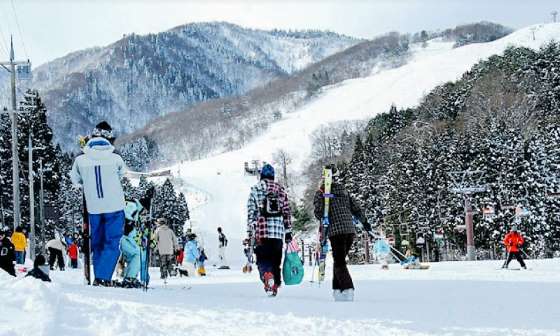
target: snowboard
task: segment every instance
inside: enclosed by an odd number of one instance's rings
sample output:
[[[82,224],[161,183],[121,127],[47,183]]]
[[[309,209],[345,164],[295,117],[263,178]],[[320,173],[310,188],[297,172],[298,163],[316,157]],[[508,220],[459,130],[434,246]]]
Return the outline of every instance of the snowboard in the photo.
[[[321,224],[319,227],[319,232],[318,234],[320,243],[318,275],[318,282],[320,283],[324,280],[325,276],[326,262],[326,257],[328,250],[327,240],[328,236],[328,230],[330,222],[329,217],[329,212],[330,198],[332,198],[331,190],[332,182],[332,170],[326,166],[323,170],[324,188],[324,206],[323,219]]]

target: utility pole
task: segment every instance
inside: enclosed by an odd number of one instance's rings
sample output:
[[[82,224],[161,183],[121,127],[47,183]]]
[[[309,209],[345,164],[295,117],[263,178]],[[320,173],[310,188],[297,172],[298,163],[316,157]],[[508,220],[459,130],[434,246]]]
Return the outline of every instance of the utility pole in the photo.
[[[11,38],[10,55],[10,62],[0,62],[0,65],[5,69],[11,73],[11,95],[12,109],[10,113],[11,117],[12,153],[13,202],[13,217],[14,221],[13,223],[14,229],[20,225],[21,218],[20,211],[20,205],[19,200],[20,196],[19,181],[19,168],[18,151],[17,144],[18,146],[17,131],[17,117],[16,88],[16,65],[25,65],[29,66],[29,60],[25,61],[15,61],[15,55],[13,45],[13,38]]]
[[[44,174],[43,169],[42,159],[39,160],[40,178],[40,194],[39,213],[39,217],[41,225],[41,245],[42,245],[41,249],[42,253],[46,253],[45,246],[45,229],[44,208],[44,191],[43,178]]]
[[[487,190],[486,186],[481,185],[480,182],[484,175],[484,171],[471,171],[467,170],[465,171],[461,171],[449,172],[448,174],[454,183],[454,187],[450,188],[451,191],[457,193],[462,194],[464,199],[465,219],[465,223],[467,238],[467,259],[472,261],[476,259],[476,252],[474,240],[473,212],[470,197],[474,194],[480,192],[484,192]]]

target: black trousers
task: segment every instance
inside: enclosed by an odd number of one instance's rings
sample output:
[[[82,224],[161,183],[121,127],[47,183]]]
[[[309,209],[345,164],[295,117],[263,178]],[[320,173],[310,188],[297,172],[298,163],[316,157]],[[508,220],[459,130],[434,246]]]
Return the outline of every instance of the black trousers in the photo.
[[[329,238],[331,243],[333,259],[334,259],[333,272],[333,279],[332,286],[333,290],[337,290],[354,289],[353,282],[346,263],[346,258],[352,245],[354,238],[354,234],[345,234],[341,235],[337,235]]]
[[[71,259],[71,267],[75,269],[78,268],[78,259]]]
[[[519,250],[518,252],[510,252],[508,253],[508,257],[506,263],[506,267],[508,266],[511,261],[515,258],[519,263],[522,267],[526,267],[526,266]]]
[[[49,255],[49,265],[51,269],[54,269],[55,260],[56,261],[58,262],[58,267],[60,270],[64,270],[65,268],[63,255],[61,250],[49,247],[48,249]]]
[[[264,272],[271,272],[274,276],[274,281],[277,286],[281,285],[281,266],[283,250],[283,241],[280,239],[273,239],[265,238],[255,247],[256,261],[259,271],[261,280],[264,281]]]

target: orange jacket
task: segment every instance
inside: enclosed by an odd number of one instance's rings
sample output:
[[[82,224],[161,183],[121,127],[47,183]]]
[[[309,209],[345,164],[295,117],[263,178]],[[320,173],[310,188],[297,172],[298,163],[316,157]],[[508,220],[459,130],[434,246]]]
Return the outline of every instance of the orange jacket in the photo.
[[[72,259],[77,259],[78,257],[78,248],[76,244],[74,243],[72,243],[68,248],[68,254],[71,260]]]
[[[506,247],[508,252],[512,253],[513,252],[517,252],[519,251],[519,247],[523,245],[524,241],[524,238],[517,232],[511,231],[505,236],[504,241],[503,241]]]
[[[27,246],[27,240],[24,234],[20,232],[14,232],[11,237],[12,244],[14,245],[15,249],[15,251],[20,251],[18,252],[25,251],[25,250]]]

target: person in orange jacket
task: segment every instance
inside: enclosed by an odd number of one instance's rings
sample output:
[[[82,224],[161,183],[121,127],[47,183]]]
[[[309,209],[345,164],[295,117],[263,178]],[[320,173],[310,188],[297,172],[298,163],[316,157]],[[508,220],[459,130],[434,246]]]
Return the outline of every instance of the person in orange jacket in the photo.
[[[517,230],[516,225],[513,225],[511,231],[505,236],[503,241],[508,253],[508,256],[506,262],[502,267],[507,269],[509,264],[514,257],[525,270],[527,268],[521,255],[520,247],[524,244],[524,239],[521,234]]]
[[[24,264],[25,262],[25,250],[27,246],[27,240],[23,232],[23,228],[21,226],[17,226],[14,233],[12,234],[11,239],[13,245],[14,245],[15,249],[16,263],[19,264]]]
[[[72,268],[76,269],[78,266],[78,247],[75,240],[69,245],[68,250],[68,255],[70,259],[71,263],[71,268]]]

